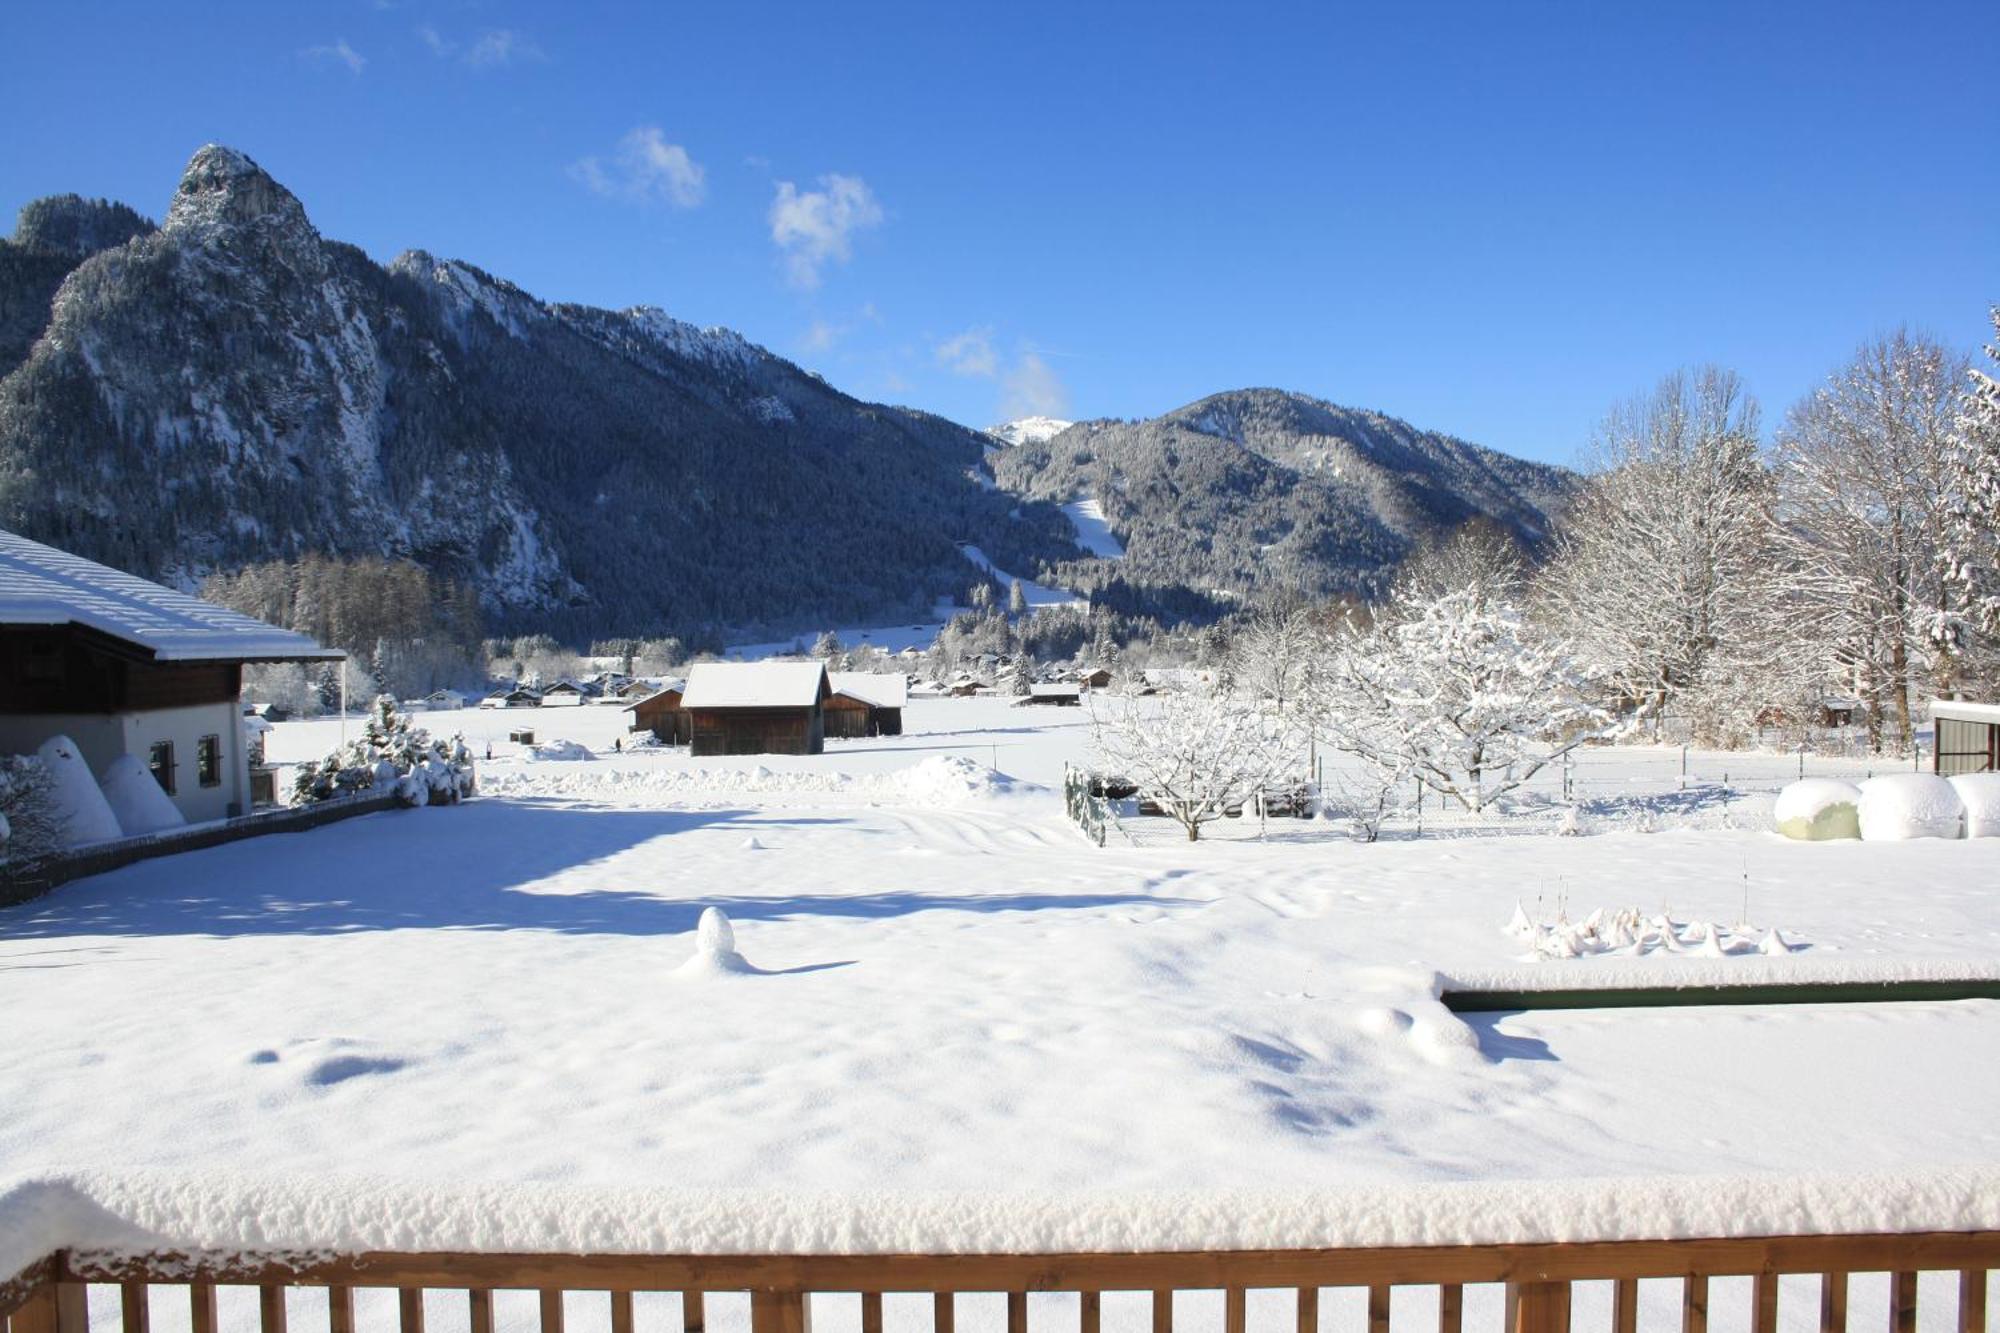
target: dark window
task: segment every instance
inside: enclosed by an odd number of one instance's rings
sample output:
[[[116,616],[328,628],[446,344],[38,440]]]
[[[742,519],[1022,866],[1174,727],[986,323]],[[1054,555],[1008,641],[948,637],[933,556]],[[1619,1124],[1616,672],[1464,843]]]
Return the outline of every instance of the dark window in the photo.
[[[219,735],[207,735],[199,739],[197,751],[197,770],[199,783],[203,788],[219,786],[222,780],[221,767],[221,744]]]
[[[175,792],[175,768],[173,743],[169,741],[157,741],[151,745],[149,759],[149,769],[164,791],[170,795]]]

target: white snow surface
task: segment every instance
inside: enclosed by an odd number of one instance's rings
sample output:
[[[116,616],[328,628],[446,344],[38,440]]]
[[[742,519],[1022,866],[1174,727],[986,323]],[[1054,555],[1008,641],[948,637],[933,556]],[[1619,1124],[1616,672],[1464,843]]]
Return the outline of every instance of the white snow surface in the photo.
[[[1808,778],[1787,785],[1780,793],[1774,805],[1773,818],[1777,824],[1796,819],[1811,821],[1831,806],[1859,803],[1860,791],[1854,784],[1834,779]]]
[[[1128,819],[1097,849],[1062,814],[1062,766],[1090,762],[1088,714],[985,699],[910,702],[903,737],[829,742],[826,755],[696,759],[667,746],[612,753],[630,715],[616,708],[568,710],[561,725],[598,759],[541,765],[505,739],[521,711],[451,714],[482,762],[478,800],[389,813],[137,863],[1,912],[0,1271],[55,1248],[965,1251],[1435,1243],[2000,1226],[2000,1002],[1453,1014],[1435,998],[1450,986],[1606,987],[1782,979],[2000,976],[2000,839],[1804,843],[1763,831],[1795,757],[1696,753],[1683,791],[1677,749],[1590,749],[1577,763],[1592,832],[1567,838],[1532,813],[1356,844],[1337,821],[1223,820],[1192,846],[1167,821]],[[1799,951],[1532,959],[1500,927],[1518,901],[1534,920],[1624,905],[1760,943],[1775,926]],[[338,720],[275,724],[268,753],[284,766],[331,750]],[[726,913],[741,969],[696,946],[700,916]],[[1859,779],[1866,765],[1815,761],[1815,772]]]
[[[1111,529],[1099,501],[1092,496],[1066,503],[1063,508],[1075,528],[1079,545],[1094,556],[1107,559],[1123,559],[1127,551]]]
[[[124,836],[139,836],[186,825],[185,818],[164,791],[142,760],[130,754],[115,758],[98,778],[100,789]]]
[[[1947,779],[1928,773],[1896,773],[1871,778],[1860,784],[1859,820],[1863,839],[1874,841],[1928,838],[1957,838],[1963,836],[1964,807],[1957,791]]]
[[[1045,442],[1070,427],[1074,422],[1037,415],[1032,415],[989,427],[986,433],[1009,446]]]

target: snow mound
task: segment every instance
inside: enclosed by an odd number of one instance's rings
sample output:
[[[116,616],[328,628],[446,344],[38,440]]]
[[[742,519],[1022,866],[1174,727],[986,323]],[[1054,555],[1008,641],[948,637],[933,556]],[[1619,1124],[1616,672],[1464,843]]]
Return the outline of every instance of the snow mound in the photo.
[[[968,758],[961,756],[933,756],[890,776],[897,779],[911,803],[927,807],[944,807],[962,804],[969,800],[998,794],[1012,788],[1011,779]]]
[[[527,747],[527,758],[533,761],[549,761],[570,762],[595,760],[596,755],[581,743],[559,738]]]
[[[119,820],[73,741],[63,734],[45,740],[36,754],[52,776],[52,812],[63,843],[71,847],[120,838],[123,834]]]
[[[99,778],[99,786],[124,835],[138,836],[184,826],[185,818],[140,759],[127,753],[114,759]]]
[[[2000,772],[1983,772],[1954,776],[1948,780],[1963,804],[1965,815],[1964,836],[1972,838],[2000,837]]]
[[[1858,812],[1861,793],[1852,783],[1832,779],[1814,778],[1797,781],[1787,785],[1778,796],[1773,812],[1774,826],[1779,833],[1797,840],[1830,840],[1862,837]]]
[[[1859,826],[1863,839],[1888,841],[1924,838],[1957,838],[1963,835],[1966,811],[1960,796],[1950,781],[1934,774],[1904,773],[1871,778],[1860,785]]]
[[[733,926],[726,914],[720,908],[708,907],[702,913],[697,924],[695,953],[676,970],[676,975],[683,978],[697,978],[706,976],[751,975],[760,972],[736,949]]]

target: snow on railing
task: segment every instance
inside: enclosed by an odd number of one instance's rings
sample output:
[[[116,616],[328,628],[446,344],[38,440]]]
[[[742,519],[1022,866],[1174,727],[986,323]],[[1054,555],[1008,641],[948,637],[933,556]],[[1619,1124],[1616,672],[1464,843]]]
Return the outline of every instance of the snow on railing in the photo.
[[[2000,1231],[1340,1249],[1040,1254],[665,1255],[432,1253],[276,1254],[58,1252],[0,1287],[0,1333],[147,1333],[157,1297],[183,1300],[191,1333],[289,1333],[290,1292],[323,1290],[326,1333],[422,1333],[427,1309],[474,1333],[494,1333],[497,1292],[508,1315],[502,1327],[590,1333],[705,1333],[711,1297],[748,1297],[750,1333],[807,1333],[812,1320],[883,1333],[884,1299],[919,1298],[916,1310],[898,1307],[897,1327],[955,1333],[961,1295],[1004,1293],[1006,1333],[1101,1333],[1107,1295],[1118,1303],[1115,1324],[1167,1333],[1219,1326],[1222,1333],[1319,1333],[1324,1296],[1365,1311],[1366,1333],[1389,1333],[1393,1307],[1400,1330],[1433,1325],[1441,1333],[1569,1333],[1575,1306],[1579,1325],[1626,1333],[1777,1333],[1783,1299],[1788,1327],[1848,1333],[1851,1274],[1881,1275],[1853,1310],[1881,1309],[1883,1333],[1918,1333],[1919,1273],[1955,1279],[1956,1303],[1946,1319],[1935,1283],[1926,1299],[1926,1329],[1985,1333],[1989,1271],[2000,1264]],[[1220,1318],[1199,1318],[1201,1302],[1175,1296],[1219,1292]],[[463,1294],[457,1308],[426,1298],[441,1291]],[[1072,1293],[1037,1299],[1031,1328],[1030,1293]],[[678,1296],[671,1316],[658,1295]]]

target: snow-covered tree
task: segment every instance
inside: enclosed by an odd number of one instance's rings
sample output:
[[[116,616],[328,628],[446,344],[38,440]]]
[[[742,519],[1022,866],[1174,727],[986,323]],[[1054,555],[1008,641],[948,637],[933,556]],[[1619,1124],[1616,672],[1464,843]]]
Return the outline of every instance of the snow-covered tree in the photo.
[[[29,871],[63,847],[63,835],[54,795],[54,780],[43,760],[34,756],[0,756],[0,884]]]
[[[1018,578],[1011,582],[1008,598],[1008,613],[1016,617],[1026,615],[1030,608],[1023,586]]]
[[[1283,716],[1289,716],[1305,699],[1324,639],[1310,612],[1302,606],[1293,605],[1259,611],[1234,639],[1224,675],[1233,686]]]
[[[435,741],[425,729],[412,727],[408,716],[397,709],[391,696],[378,697],[360,736],[316,763],[302,766],[293,784],[295,803],[318,801],[371,789],[393,788],[404,804],[413,805],[454,802],[473,791],[473,759],[460,736]]]
[[[1190,841],[1199,840],[1201,826],[1222,817],[1227,810],[1250,807],[1266,789],[1295,784],[1303,766],[1303,747],[1297,735],[1269,710],[1219,690],[1193,688],[1144,699],[1092,693],[1095,744],[1105,769],[1129,780],[1184,828]]]
[[[1569,644],[1532,628],[1516,607],[1475,587],[1424,597],[1399,589],[1369,627],[1339,631],[1329,645],[1315,692],[1316,732],[1330,748],[1358,757],[1379,774],[1407,775],[1472,812],[1481,811],[1603,728],[1608,716],[1591,702],[1594,683],[1576,664]]]
[[[1943,626],[1943,635],[1962,644],[1977,635],[1989,646],[2000,639],[2000,377],[1972,367],[1954,430],[1943,555],[1947,577],[1956,589],[1963,620]],[[1996,340],[1985,349],[1988,357],[2000,371],[2000,305],[1991,310]]]
[[[1784,572],[1774,558],[1770,477],[1760,458],[1757,406],[1731,371],[1709,368],[1667,376],[1651,394],[1613,409],[1596,438],[1597,466],[1576,498],[1538,587],[1541,614],[1601,679],[1609,700],[1635,724],[1657,727],[1669,710],[1691,715],[1700,733],[1736,730],[1760,710],[1755,699],[1730,701],[1724,691],[1746,682],[1772,690],[1764,704],[1789,703],[1794,690],[1752,666],[1781,644],[1790,662],[1801,661],[1800,621],[1789,615]],[[1806,647],[1808,666],[1820,669]]]
[[[1834,625],[1841,655],[1866,703],[1877,744],[1882,720],[1893,717],[1905,739],[1910,736],[1915,695],[1952,688],[1958,663],[1947,629],[1963,611],[1945,558],[1962,391],[1969,368],[1964,358],[1926,337],[1900,331],[1862,346],[1851,363],[1794,407],[1778,440],[1777,472],[1783,535],[1799,593],[1805,604]]]

